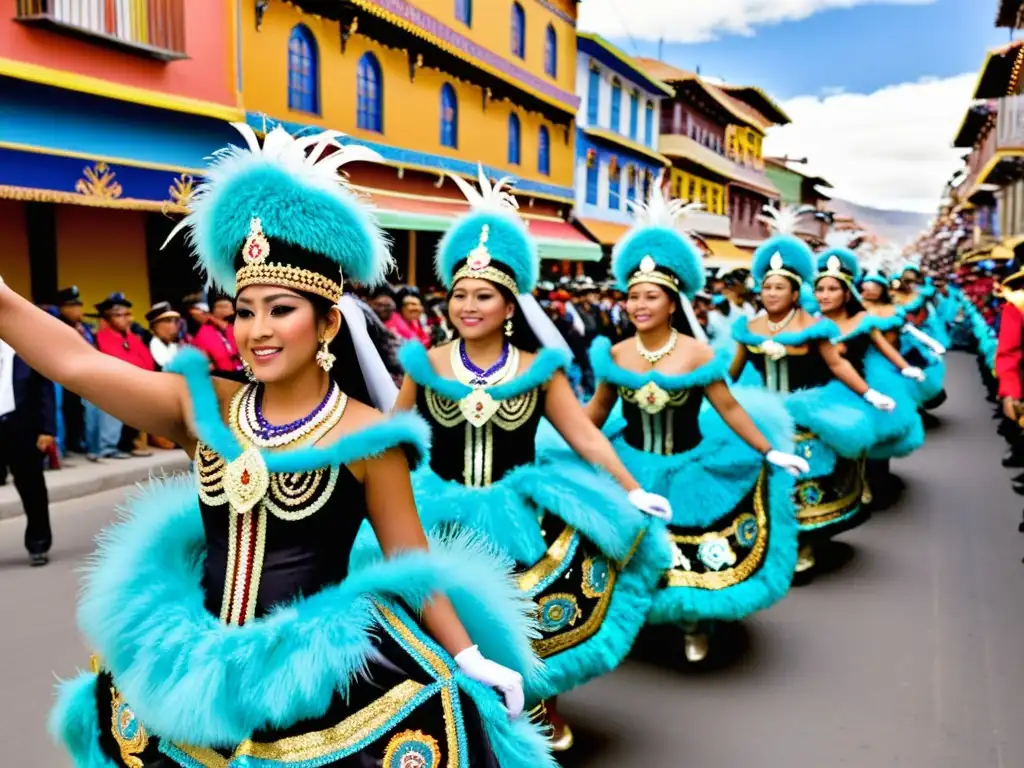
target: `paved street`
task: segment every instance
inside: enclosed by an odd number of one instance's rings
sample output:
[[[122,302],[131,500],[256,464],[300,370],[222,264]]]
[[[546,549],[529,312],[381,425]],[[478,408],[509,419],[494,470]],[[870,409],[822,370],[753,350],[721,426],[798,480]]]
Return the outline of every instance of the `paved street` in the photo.
[[[564,698],[561,711],[575,724],[579,745],[568,764],[596,768],[650,767],[727,768],[755,764],[763,768],[882,768],[1014,768],[1024,765],[1024,540],[1016,531],[1022,500],[1011,494],[1006,472],[997,464],[1003,446],[995,434],[971,358],[953,354],[950,361],[950,400],[938,411],[942,423],[919,454],[895,465],[909,487],[902,504],[843,537],[833,551],[831,569],[810,586],[796,590],[773,610],[723,634],[733,659],[703,670],[682,669],[679,638],[646,636],[624,669]],[[19,520],[0,522],[0,656],[3,660],[2,765],[20,768],[53,768],[67,763],[43,732],[53,674],[68,675],[88,658],[73,626],[74,567],[91,549],[91,537],[109,518],[120,493],[112,492],[54,506],[55,562],[40,571],[25,567]]]

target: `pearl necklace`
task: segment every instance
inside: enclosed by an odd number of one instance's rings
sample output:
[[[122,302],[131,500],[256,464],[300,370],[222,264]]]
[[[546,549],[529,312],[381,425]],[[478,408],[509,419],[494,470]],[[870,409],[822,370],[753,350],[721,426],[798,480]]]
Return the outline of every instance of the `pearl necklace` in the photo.
[[[457,379],[462,383],[475,388],[494,385],[501,381],[511,374],[518,370],[519,362],[519,349],[511,345],[508,351],[507,358],[501,366],[487,372],[483,376],[471,369],[462,361],[461,342],[456,342],[451,345],[450,361],[453,371]]]
[[[339,422],[347,406],[348,398],[332,380],[331,389],[325,405],[312,414],[308,421],[301,420],[297,427],[271,435],[267,434],[260,421],[257,405],[260,390],[257,385],[250,385],[242,392],[238,416],[238,428],[245,438],[253,445],[266,448],[275,448],[298,442],[309,436],[313,436],[318,440]]]
[[[678,331],[674,328],[672,328],[668,341],[660,348],[656,350],[648,350],[643,344],[639,335],[635,336],[637,350],[639,354],[647,360],[652,366],[673,351],[676,345],[678,338]]]
[[[795,306],[782,320],[777,323],[767,319],[767,326],[770,333],[777,333],[785,328],[796,317],[797,309]]]

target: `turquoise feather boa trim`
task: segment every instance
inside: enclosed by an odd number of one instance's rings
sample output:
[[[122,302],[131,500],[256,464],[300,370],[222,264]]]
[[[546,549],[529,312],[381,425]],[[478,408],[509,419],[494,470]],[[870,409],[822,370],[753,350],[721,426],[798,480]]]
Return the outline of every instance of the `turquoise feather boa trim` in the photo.
[[[260,451],[271,473],[287,473],[308,472],[331,466],[338,466],[382,454],[387,450],[398,447],[412,447],[414,465],[429,454],[430,430],[425,421],[416,415],[404,413],[395,415],[379,423],[348,435],[324,447],[307,447],[284,451]],[[222,419],[217,397],[209,373],[209,363],[202,353],[192,348],[187,348],[179,352],[168,367],[168,371],[183,375],[190,393],[198,437],[207,446],[229,462],[238,458],[244,450]]]
[[[832,339],[832,343],[840,343],[864,335],[869,334],[876,330],[882,333],[897,330],[902,327],[905,321],[903,317],[896,315],[885,317],[867,314],[855,328],[845,334],[841,332],[838,336]]]
[[[799,331],[785,332],[772,336],[759,335],[752,332],[749,328],[748,318],[740,317],[733,325],[733,339],[742,345],[758,346],[769,340],[774,341],[785,346],[801,346],[816,341],[829,341],[840,334],[839,327],[832,321],[821,317],[812,325]]]
[[[569,353],[563,350],[551,348],[542,348],[528,369],[507,382],[486,388],[486,392],[495,400],[504,400],[514,398],[549,382],[556,372],[566,369],[572,363]],[[416,342],[408,342],[400,348],[398,359],[407,375],[420,386],[427,387],[451,400],[458,401],[469,395],[474,389],[456,380],[442,377],[435,372],[425,347]]]
[[[373,600],[394,598],[419,606],[437,592],[448,595],[472,638],[488,658],[521,672],[527,681],[544,677],[528,641],[535,633],[531,605],[509,576],[510,563],[481,541],[462,534],[429,551],[410,552],[368,566],[339,584],[279,608],[244,628],[224,625],[205,609],[201,578],[205,537],[191,479],[186,477],[152,482],[130,506],[122,522],[105,531],[86,573],[78,615],[83,634],[103,660],[142,722],[164,739],[201,746],[239,743],[266,725],[281,727],[322,714],[337,691],[343,695],[375,653]],[[485,713],[500,705],[493,693],[477,702]],[[73,716],[76,688],[58,705]],[[67,724],[54,726],[61,733],[82,732]]]
[[[610,340],[605,337],[599,337],[592,344],[590,350],[590,359],[595,375],[599,380],[631,389],[639,389],[650,381],[667,391],[675,391],[697,387],[703,387],[726,378],[728,373],[728,363],[722,358],[718,357],[694,370],[685,374],[670,375],[657,371],[652,371],[642,374],[627,370],[614,362],[611,351],[612,347]]]
[[[65,747],[72,759],[75,768],[118,768],[102,750],[100,743],[100,729],[97,717],[96,686],[97,674],[82,672],[74,678],[60,682],[57,687],[56,703],[49,716],[48,729],[52,738]]]

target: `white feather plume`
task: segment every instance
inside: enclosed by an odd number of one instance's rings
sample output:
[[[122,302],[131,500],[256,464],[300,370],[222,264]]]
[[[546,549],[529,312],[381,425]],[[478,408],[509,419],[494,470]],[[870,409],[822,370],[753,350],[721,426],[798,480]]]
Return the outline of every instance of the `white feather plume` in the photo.
[[[696,211],[703,209],[703,204],[696,202],[687,202],[681,199],[670,198],[665,195],[663,181],[664,173],[662,170],[658,176],[649,193],[647,201],[626,201],[634,213],[635,226],[643,226],[664,227],[685,231],[684,221]]]
[[[502,213],[515,212],[519,209],[518,200],[505,188],[514,182],[514,178],[509,176],[501,177],[492,186],[482,166],[478,163],[478,187],[466,181],[458,175],[448,174],[466,198],[472,209],[478,210]]]
[[[812,205],[786,206],[780,209],[771,205],[765,205],[762,209],[764,213],[758,217],[758,220],[765,224],[777,234],[794,234],[797,226],[805,216],[817,211]]]
[[[862,238],[864,234],[862,231],[842,230],[830,230],[825,237],[825,243],[828,248],[841,248],[850,249],[850,244],[858,239]]]

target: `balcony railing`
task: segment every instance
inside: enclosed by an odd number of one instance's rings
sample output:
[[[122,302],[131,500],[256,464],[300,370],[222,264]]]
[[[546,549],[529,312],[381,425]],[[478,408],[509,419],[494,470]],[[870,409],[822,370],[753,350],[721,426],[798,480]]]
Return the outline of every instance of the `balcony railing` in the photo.
[[[16,19],[24,23],[42,26],[94,40],[166,61],[186,58],[184,0],[17,0]]]

